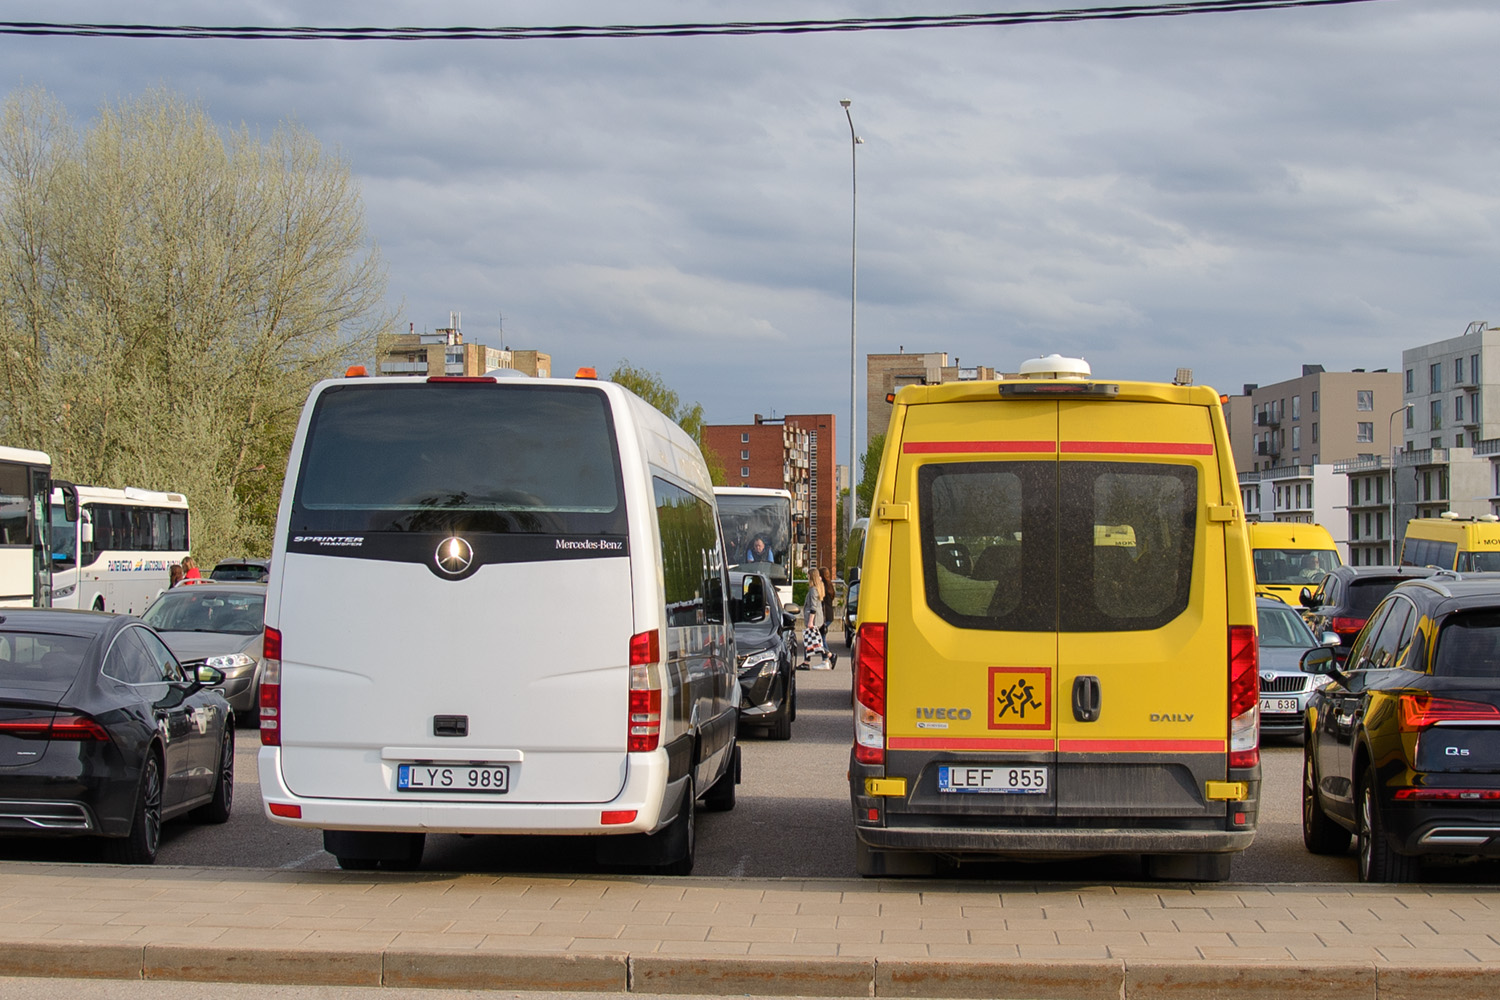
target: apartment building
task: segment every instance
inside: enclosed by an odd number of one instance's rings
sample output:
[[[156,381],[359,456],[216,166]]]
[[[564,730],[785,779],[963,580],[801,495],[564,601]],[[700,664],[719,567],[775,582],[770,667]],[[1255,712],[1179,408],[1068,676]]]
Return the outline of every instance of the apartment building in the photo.
[[[839,529],[837,522],[838,498],[837,428],[834,414],[788,414],[783,421],[807,435],[808,475],[807,485],[808,533],[808,551],[816,566],[836,572]]]
[[[1283,466],[1314,466],[1390,454],[1393,428],[1402,403],[1402,375],[1384,369],[1329,372],[1322,365],[1306,364],[1297,378],[1265,386],[1245,384],[1243,396],[1228,399],[1225,410],[1238,471],[1262,471]]]
[[[905,354],[903,345],[896,354],[870,354],[866,356],[867,371],[865,408],[866,422],[861,454],[851,457],[851,476],[857,480],[859,463],[867,449],[872,435],[885,433],[893,408],[887,400],[888,395],[909,384],[932,385],[959,381],[992,380],[998,377],[996,369],[984,366],[963,367],[956,356],[950,366],[947,352]]]
[[[408,333],[380,337],[376,354],[378,375],[423,377],[434,376],[475,376],[497,368],[512,368],[534,377],[547,378],[552,376],[552,359],[548,354],[534,350],[512,350],[508,348],[493,348],[477,343],[465,343],[460,327],[458,313],[452,313],[449,327],[418,333],[411,324]]]

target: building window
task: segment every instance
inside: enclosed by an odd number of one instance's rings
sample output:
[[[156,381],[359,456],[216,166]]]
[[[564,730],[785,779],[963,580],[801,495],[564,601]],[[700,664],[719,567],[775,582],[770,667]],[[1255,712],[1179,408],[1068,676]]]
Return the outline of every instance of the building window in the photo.
[[[748,466],[742,466],[740,474],[742,478],[748,478],[750,474],[750,470]]]
[[[1464,360],[1462,355],[1454,359],[1454,382],[1456,385],[1464,383]]]
[[[1319,425],[1316,421],[1311,424],[1311,442],[1315,444],[1319,442]]]
[[[1409,430],[1414,428],[1414,405],[1408,404],[1405,408],[1405,428]]]
[[[1300,450],[1301,444],[1301,426],[1294,426],[1292,429],[1292,450],[1296,451]]]
[[[1384,480],[1377,478],[1375,481],[1375,503],[1384,503],[1383,490],[1383,484]]]
[[[1370,478],[1365,478],[1363,481],[1364,500],[1367,504],[1371,499],[1371,482]]]
[[[1374,409],[1373,396],[1373,390],[1357,390],[1357,410],[1364,411],[1371,411]]]
[[[1481,380],[1480,361],[1480,355],[1476,354],[1470,356],[1470,362],[1469,373],[1470,381],[1474,384],[1479,384]]]
[[[1454,418],[1456,423],[1462,423],[1464,418],[1464,398],[1462,395],[1454,396]]]
[[[1414,392],[1414,369],[1407,369],[1405,372],[1405,394],[1411,394]]]
[[[1443,426],[1442,419],[1442,412],[1441,399],[1435,399],[1430,401],[1430,421],[1429,430],[1438,430]]]
[[[1300,419],[1300,414],[1301,410],[1300,403],[1300,396],[1293,395],[1292,400],[1292,420],[1296,421]]]
[[[1434,364],[1430,366],[1430,392],[1435,393],[1440,392],[1442,388],[1442,377],[1441,364]]]
[[[1480,403],[1480,394],[1476,392],[1470,396],[1470,421],[1477,424],[1482,422]]]
[[[1360,443],[1369,443],[1374,441],[1373,432],[1374,422],[1357,422],[1357,434],[1356,441]]]
[[[741,437],[741,443],[749,443],[750,436],[748,432],[742,432]]]
[[[749,450],[742,450],[740,454],[741,461],[748,461],[750,458],[750,454]]]

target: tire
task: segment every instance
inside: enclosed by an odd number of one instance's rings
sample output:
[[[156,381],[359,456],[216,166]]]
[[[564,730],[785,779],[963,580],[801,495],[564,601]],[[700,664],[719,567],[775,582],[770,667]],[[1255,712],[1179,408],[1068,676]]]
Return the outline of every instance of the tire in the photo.
[[[904,851],[888,851],[872,848],[856,838],[856,871],[862,877],[929,877],[938,873],[938,858],[934,855]]]
[[[685,876],[691,874],[695,858],[695,812],[696,790],[690,777],[678,815],[669,827],[659,835],[668,839],[662,848],[671,860],[655,865],[655,870],[658,874],[673,876]]]
[[[419,867],[425,845],[425,834],[364,831],[336,831],[324,830],[324,850],[333,855],[341,869],[352,871],[369,871],[381,867],[392,870],[409,871]]]
[[[774,717],[768,733],[770,739],[778,741],[785,741],[791,738],[792,709],[789,696],[786,696]]]
[[[162,817],[163,783],[162,765],[154,747],[148,750],[143,767],[135,809],[129,834],[123,838],[112,839],[106,842],[105,851],[106,858],[113,863],[139,865],[154,863],[160,844]]]
[[[1366,773],[1358,792],[1358,873],[1360,882],[1403,883],[1415,881],[1420,868],[1418,859],[1397,853],[1390,848],[1375,798],[1376,776],[1371,768]]]
[[[397,856],[384,859],[381,863],[384,868],[397,871],[412,871],[419,868],[425,847],[425,834],[407,834],[405,843]]]
[[[795,722],[797,714],[797,696],[796,671],[788,669],[788,679],[789,691],[788,698],[790,705],[790,717],[791,721]]]
[[[233,725],[226,725],[220,743],[220,752],[213,795],[209,803],[194,810],[193,818],[199,822],[211,824],[222,824],[228,821],[232,810],[234,786],[234,768],[235,738]]]
[[[706,812],[726,812],[735,809],[737,789],[741,774],[741,749],[737,741],[732,750],[729,764],[725,771],[703,797],[703,806]]]
[[[1352,834],[1332,820],[1324,811],[1318,801],[1315,771],[1310,749],[1305,743],[1302,797],[1302,831],[1304,844],[1307,850],[1317,855],[1337,855],[1347,851]]]

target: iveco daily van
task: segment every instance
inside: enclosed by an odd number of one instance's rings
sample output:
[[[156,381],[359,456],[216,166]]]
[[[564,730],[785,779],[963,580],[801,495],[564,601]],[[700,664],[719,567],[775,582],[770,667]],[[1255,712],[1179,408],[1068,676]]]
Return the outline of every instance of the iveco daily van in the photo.
[[[296,431],[278,517],[266,607],[259,774],[266,811],[277,822],[323,830],[325,847],[345,869],[418,864],[426,833],[593,835],[602,860],[685,874],[693,864],[695,800],[718,809],[733,807],[737,777],[735,645],[727,610],[725,561],[709,475],[696,444],[664,415],[619,385],[594,381],[489,377],[340,378],[315,385]]]
[[[1477,518],[1463,518],[1450,512],[1435,518],[1412,519],[1408,521],[1401,550],[1400,564],[1406,566],[1431,567],[1469,572],[1500,571],[1500,520],[1493,515],[1482,515]]]
[[[1097,380],[1083,361],[1052,356],[1025,363],[1017,379],[903,387],[895,396],[865,542],[855,659],[856,717],[850,776],[858,871],[863,875],[926,874],[945,862],[998,857],[1036,859],[1096,855],[1140,855],[1154,876],[1211,880],[1227,878],[1230,858],[1254,839],[1259,791],[1256,611],[1245,521],[1219,397],[1206,387]]]
[[[1319,524],[1290,522],[1252,522],[1248,527],[1253,560],[1257,595],[1274,598],[1295,607],[1299,606],[1300,593],[1303,587],[1316,587],[1327,573],[1343,563],[1332,534]]]

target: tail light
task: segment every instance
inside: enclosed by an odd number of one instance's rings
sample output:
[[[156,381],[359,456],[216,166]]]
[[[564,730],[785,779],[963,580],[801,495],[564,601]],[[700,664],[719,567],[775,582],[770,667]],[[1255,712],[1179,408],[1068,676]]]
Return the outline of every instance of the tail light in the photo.
[[[263,664],[258,698],[259,702],[260,736],[262,746],[281,746],[280,722],[281,700],[280,696],[281,638],[280,630],[267,626],[264,633],[262,658]]]
[[[1331,618],[1329,624],[1331,630],[1343,636],[1351,637],[1359,632],[1366,623],[1366,619],[1341,616]]]
[[[26,739],[83,742],[97,741],[106,742],[110,739],[107,731],[95,720],[84,715],[64,714],[51,717],[37,717],[0,722],[0,735]]]
[[[659,744],[661,724],[661,694],[659,674],[656,668],[660,661],[660,639],[658,629],[633,635],[629,643],[629,694],[627,751],[632,752],[648,752],[656,750]]]
[[[1229,714],[1230,720],[1229,767],[1233,769],[1256,767],[1259,762],[1259,702],[1258,647],[1255,629],[1251,626],[1230,626],[1229,639]]]
[[[884,764],[885,732],[887,643],[885,624],[865,623],[858,628],[855,670],[855,760],[867,764]]]
[[[1415,732],[1440,722],[1500,722],[1500,708],[1489,703],[1437,697],[1425,694],[1404,694],[1399,697],[1399,730],[1405,732]]]

